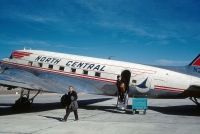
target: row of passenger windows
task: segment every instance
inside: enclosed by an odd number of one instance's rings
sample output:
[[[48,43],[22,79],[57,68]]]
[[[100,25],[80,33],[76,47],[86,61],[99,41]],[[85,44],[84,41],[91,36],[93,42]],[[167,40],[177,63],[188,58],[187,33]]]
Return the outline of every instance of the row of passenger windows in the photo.
[[[101,77],[101,73],[99,72],[95,72],[95,76],[97,77]],[[83,69],[82,74],[87,75],[88,75],[88,70],[84,70]],[[63,66],[59,66],[59,70],[62,71],[64,71],[65,67]],[[71,72],[74,73],[76,73],[77,70],[75,68],[71,68]],[[44,65],[42,63],[38,63],[38,67],[42,67]],[[49,64],[51,65],[48,65],[49,70],[50,69],[53,69],[53,65]],[[34,65],[33,64],[33,62],[29,61],[28,64],[30,66]]]

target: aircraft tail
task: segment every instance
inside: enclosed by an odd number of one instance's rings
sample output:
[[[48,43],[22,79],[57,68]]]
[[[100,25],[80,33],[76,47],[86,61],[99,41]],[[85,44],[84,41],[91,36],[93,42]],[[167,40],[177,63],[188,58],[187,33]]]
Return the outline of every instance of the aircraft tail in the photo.
[[[193,75],[200,77],[200,53],[188,66],[188,70],[189,68],[188,72]]]

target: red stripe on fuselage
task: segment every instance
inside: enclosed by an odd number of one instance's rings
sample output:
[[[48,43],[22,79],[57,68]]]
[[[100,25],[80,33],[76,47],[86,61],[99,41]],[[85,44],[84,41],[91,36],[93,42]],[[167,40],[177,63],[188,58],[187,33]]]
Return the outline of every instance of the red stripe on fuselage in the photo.
[[[183,92],[185,90],[183,89],[170,87],[161,86],[155,85],[155,89],[160,90],[167,90],[173,92]]]

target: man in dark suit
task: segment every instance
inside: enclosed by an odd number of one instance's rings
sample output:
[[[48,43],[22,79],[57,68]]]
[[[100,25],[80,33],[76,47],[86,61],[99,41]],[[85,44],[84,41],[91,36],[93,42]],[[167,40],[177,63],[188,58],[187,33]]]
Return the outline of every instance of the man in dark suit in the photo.
[[[64,117],[63,121],[67,121],[67,119],[71,111],[72,112],[73,111],[74,112],[75,120],[76,122],[79,118],[78,117],[78,111],[77,113],[78,105],[77,99],[78,99],[77,93],[72,86],[69,86],[69,91],[67,96],[70,98],[68,100],[70,101],[66,107],[66,115]]]

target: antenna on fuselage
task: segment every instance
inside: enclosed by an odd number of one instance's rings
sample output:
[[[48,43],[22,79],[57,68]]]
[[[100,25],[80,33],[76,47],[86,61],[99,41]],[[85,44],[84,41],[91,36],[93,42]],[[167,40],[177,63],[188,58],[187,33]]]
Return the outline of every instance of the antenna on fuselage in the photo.
[[[27,47],[24,47],[24,50],[27,50],[28,50],[28,49],[25,48]],[[31,50],[32,50],[30,47],[29,50]]]

